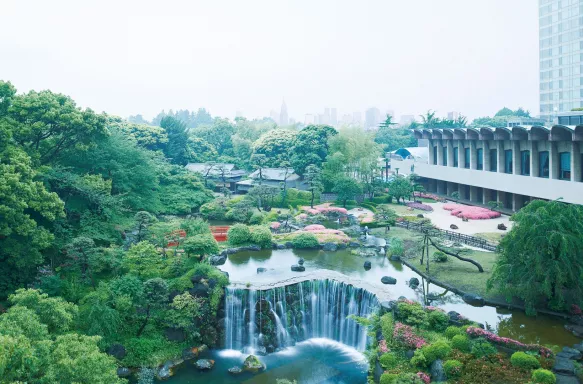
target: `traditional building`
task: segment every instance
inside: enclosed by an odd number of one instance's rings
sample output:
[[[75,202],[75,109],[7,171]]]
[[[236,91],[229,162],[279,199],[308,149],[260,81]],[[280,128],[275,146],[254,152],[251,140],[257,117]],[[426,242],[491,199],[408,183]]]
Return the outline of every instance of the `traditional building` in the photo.
[[[414,173],[423,178],[429,191],[448,196],[457,191],[461,199],[477,204],[486,204],[491,201],[499,201],[507,209],[517,211],[532,199],[560,200],[569,203],[583,204],[583,125],[555,125],[551,127],[537,126],[519,126],[496,128],[487,127],[477,128],[458,128],[418,129],[413,132],[418,139],[426,139],[428,143],[428,160],[412,158],[392,158],[391,169],[400,168],[400,174]]]
[[[286,169],[287,168],[263,168],[261,171],[261,184],[279,188],[281,188],[283,183],[286,183],[287,188],[294,188],[302,190],[306,190],[307,186],[300,176],[296,174],[294,170],[290,168]],[[260,173],[258,169],[249,175],[249,179],[241,181],[237,183],[237,192],[245,193],[251,188],[260,184]]]
[[[215,190],[221,192],[223,187],[225,187],[231,191],[236,192],[236,183],[240,181],[248,173],[243,170],[238,170],[234,164],[214,163],[189,163],[184,167],[189,171],[199,173],[202,177],[212,181],[215,185]]]

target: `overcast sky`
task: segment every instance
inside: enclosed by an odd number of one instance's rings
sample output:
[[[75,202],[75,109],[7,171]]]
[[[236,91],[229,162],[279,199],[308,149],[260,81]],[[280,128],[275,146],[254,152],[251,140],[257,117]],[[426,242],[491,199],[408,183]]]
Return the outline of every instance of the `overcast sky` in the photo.
[[[48,89],[69,95],[82,106],[122,116],[141,113],[149,119],[162,109],[196,109],[204,106],[214,115],[233,117],[238,110],[248,117],[265,116],[285,98],[290,116],[303,121],[304,114],[321,112],[324,107],[337,107],[339,116],[372,107],[395,110],[396,115],[421,113],[431,108],[443,116],[449,111],[460,111],[471,118],[492,114],[505,105],[514,109],[521,106],[538,115],[538,8],[536,0],[293,0],[288,1],[266,0],[147,1],[143,0],[0,0],[2,31],[0,35],[0,79],[11,81],[21,91]]]

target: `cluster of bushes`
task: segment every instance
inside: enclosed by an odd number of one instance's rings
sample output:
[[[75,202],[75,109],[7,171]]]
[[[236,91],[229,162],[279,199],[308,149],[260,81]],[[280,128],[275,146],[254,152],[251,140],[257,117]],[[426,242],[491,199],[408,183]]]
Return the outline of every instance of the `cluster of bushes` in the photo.
[[[249,226],[239,223],[230,227],[227,234],[229,244],[236,246],[248,244],[253,244],[258,245],[262,248],[270,248],[272,244],[272,233],[268,226],[259,225]]]
[[[429,383],[429,371],[433,363],[438,360],[443,361],[443,368],[449,382],[469,382],[479,384],[498,382],[522,384],[527,383],[555,383],[555,376],[549,369],[553,361],[544,353],[516,351],[510,358],[499,352],[491,342],[483,337],[476,337],[471,323],[461,326],[449,326],[449,316],[439,309],[431,307],[423,307],[418,303],[403,299],[398,302],[394,310],[379,317],[373,317],[371,326],[382,334],[382,339],[375,341],[371,370],[378,361],[384,372],[380,378],[380,383]],[[414,353],[412,358],[408,358],[407,354],[413,348]]]

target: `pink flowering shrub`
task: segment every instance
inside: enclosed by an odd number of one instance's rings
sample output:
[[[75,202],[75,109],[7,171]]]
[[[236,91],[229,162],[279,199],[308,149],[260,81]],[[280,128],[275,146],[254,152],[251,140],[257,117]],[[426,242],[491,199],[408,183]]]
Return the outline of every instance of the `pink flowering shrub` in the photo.
[[[469,327],[466,332],[471,337],[482,337],[491,342],[502,346],[517,350],[536,351],[542,356],[546,358],[550,357],[554,354],[550,349],[536,344],[525,344],[510,338],[502,337],[490,332],[480,328],[476,327]]]
[[[446,210],[451,211],[451,215],[461,218],[464,218],[474,220],[483,220],[495,218],[500,217],[501,213],[490,210],[486,208],[456,204],[449,203],[443,205],[443,209]]]
[[[421,210],[430,212],[433,211],[433,208],[429,205],[421,203],[415,202],[409,202],[405,204],[411,208]]]
[[[422,380],[424,384],[429,384],[431,381],[430,376],[423,372],[418,372],[417,374],[417,378],[418,377]]]
[[[440,197],[436,195],[428,193],[422,192],[414,192],[414,196],[417,197],[429,199],[437,201],[441,201],[444,200]]]
[[[304,220],[307,219],[308,215],[304,213],[300,214],[296,217],[300,220]]]
[[[317,224],[312,224],[312,225],[305,226],[303,230],[306,231],[311,231],[324,230],[326,229],[325,226]]]
[[[276,230],[280,228],[281,224],[282,223],[277,222],[273,222],[270,224],[270,228],[274,230]]]
[[[382,340],[380,341],[379,342],[379,350],[382,354],[387,353],[390,351],[388,347],[387,348],[386,340]]]
[[[399,322],[396,322],[394,326],[393,337],[396,342],[400,343],[406,347],[419,349],[428,343],[420,336],[416,335],[412,327]]]
[[[313,207],[315,208],[307,207],[301,207],[307,214],[312,215],[322,214],[325,215],[345,215],[349,212],[345,208],[337,207],[331,207],[329,203]]]

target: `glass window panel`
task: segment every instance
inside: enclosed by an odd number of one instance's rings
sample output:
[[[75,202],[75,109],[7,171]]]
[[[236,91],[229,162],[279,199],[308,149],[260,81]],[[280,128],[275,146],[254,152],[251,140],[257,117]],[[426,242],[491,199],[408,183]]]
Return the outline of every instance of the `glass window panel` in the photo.
[[[458,147],[454,147],[453,149],[454,151],[453,155],[454,159],[454,167],[458,167],[459,165],[458,158],[459,160],[459,152]]]
[[[513,167],[512,160],[512,150],[505,150],[505,173],[511,174],[513,171],[512,165]]]
[[[539,177],[545,178],[549,178],[549,152],[547,151],[542,151],[540,152],[539,153]]]
[[[490,152],[490,171],[495,172],[497,172],[497,150],[495,149],[491,149]]]
[[[562,152],[559,154],[560,158],[560,162],[559,179],[564,180],[570,180],[571,176],[571,153],[569,152]]]
[[[480,148],[478,149],[477,150],[477,169],[479,170],[483,170],[483,150],[484,149]]]
[[[464,148],[464,167],[467,169],[471,168],[470,167],[470,148]]]
[[[521,175],[525,175],[526,176],[530,175],[530,151],[526,150],[521,152]]]

